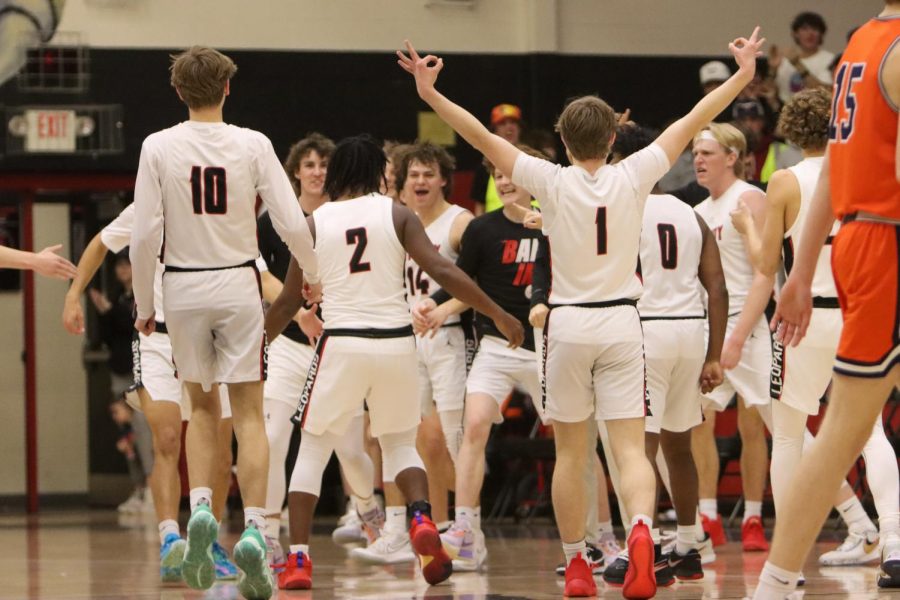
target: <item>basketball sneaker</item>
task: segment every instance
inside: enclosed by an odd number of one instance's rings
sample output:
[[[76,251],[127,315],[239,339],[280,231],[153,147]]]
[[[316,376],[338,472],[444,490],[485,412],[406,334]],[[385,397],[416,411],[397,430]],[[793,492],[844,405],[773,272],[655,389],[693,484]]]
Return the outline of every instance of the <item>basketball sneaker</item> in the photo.
[[[842,544],[835,549],[820,556],[818,560],[819,564],[825,566],[845,566],[860,565],[880,561],[879,546],[879,534],[877,530],[870,530],[861,532],[849,532]]]
[[[288,553],[286,562],[276,566],[280,569],[278,576],[278,588],[284,590],[312,589],[312,562],[309,556],[303,553]]]
[[[215,565],[216,577],[217,580],[233,580],[238,578],[238,569],[230,559],[226,550],[217,541],[213,543],[212,552]]]
[[[332,533],[332,538],[335,543],[342,544],[348,544],[362,542],[366,542],[368,538],[363,528],[363,524],[362,520],[354,508],[352,514],[343,516],[344,523],[335,528]]]
[[[710,564],[716,560],[716,554],[709,534],[707,533],[702,541],[698,541],[696,544],[696,548],[700,555],[701,566],[702,565]],[[673,539],[669,543],[664,545],[662,549],[663,554],[669,555],[675,551],[677,544],[677,539]]]
[[[596,546],[590,543],[586,543],[586,553],[583,559],[590,568],[593,575],[603,575],[606,557],[602,550]],[[566,572],[566,565],[565,561],[558,564],[555,570],[556,574],[560,576],[565,576]],[[615,557],[607,561],[610,565],[615,559]],[[621,551],[616,553],[616,557]]]
[[[703,579],[704,576],[701,564],[701,555],[697,549],[691,549],[683,556],[674,550],[668,556],[668,561],[673,573],[674,577],[680,581],[694,581]]]
[[[891,536],[885,540],[881,555],[881,563],[877,581],[878,588],[900,588],[900,539],[896,536]]]
[[[182,565],[184,558],[186,543],[178,534],[170,533],[166,537],[160,548],[160,578],[163,583],[180,582],[182,579]]]
[[[715,519],[711,519],[706,515],[701,513],[701,522],[703,530],[709,535],[712,541],[712,546],[715,547],[723,545],[727,543],[727,538],[724,529],[721,515],[717,515]]]
[[[373,543],[380,535],[385,523],[385,515],[384,511],[380,506],[376,505],[376,507],[364,514],[359,516],[363,533],[367,544]]]
[[[565,580],[564,597],[591,597],[595,596],[597,591],[591,568],[579,552],[569,563],[565,570]]]
[[[441,538],[435,525],[429,517],[420,510],[414,510],[409,533],[412,548],[418,556],[424,578],[430,585],[436,585],[449,578],[453,570],[452,561],[443,548]]]
[[[748,552],[753,552],[758,551],[765,552],[769,550],[769,546],[766,540],[763,524],[761,518],[756,515],[745,520],[743,523],[741,532],[743,551]]]
[[[621,551],[615,560],[608,564],[603,573],[603,578],[606,583],[614,587],[620,587],[624,585],[630,562],[628,549]],[[661,545],[654,545],[654,570],[657,587],[667,587],[675,582],[674,576],[668,560],[668,556],[662,552]]]
[[[199,504],[193,511],[187,525],[187,537],[182,570],[182,575],[185,582],[190,588],[203,590],[209,589],[216,580],[215,562],[212,553],[212,545],[218,537],[218,524],[208,504]]]
[[[279,539],[273,537],[267,536],[265,537],[267,553],[267,559],[275,574],[280,572],[286,562],[285,554]]]
[[[642,521],[638,521],[632,528],[627,541],[629,560],[628,568],[625,575],[622,592],[624,599],[642,599],[651,598],[655,595],[657,588],[656,569],[660,562],[664,563],[661,569],[669,570],[668,578],[671,578],[671,571],[668,566],[668,560],[662,555],[660,545],[654,545],[649,528]]]
[[[615,560],[622,551],[621,547],[618,544],[614,534],[612,533],[604,533],[601,536],[596,546],[602,552],[603,562],[608,564]]]
[[[411,548],[409,536],[403,531],[394,531],[388,527],[383,529],[380,536],[375,541],[364,548],[352,548],[350,555],[364,562],[374,564],[395,564],[415,561],[416,557]]]
[[[238,581],[238,590],[247,600],[266,600],[271,597],[274,590],[274,584],[271,569],[267,560],[266,544],[262,534],[255,526],[248,526],[234,548],[234,561],[242,572]]]
[[[484,535],[482,531],[471,528],[470,524],[466,522],[454,522],[448,530],[440,536],[445,550],[453,560],[453,571],[464,571],[468,572],[480,570],[484,564],[487,554]]]

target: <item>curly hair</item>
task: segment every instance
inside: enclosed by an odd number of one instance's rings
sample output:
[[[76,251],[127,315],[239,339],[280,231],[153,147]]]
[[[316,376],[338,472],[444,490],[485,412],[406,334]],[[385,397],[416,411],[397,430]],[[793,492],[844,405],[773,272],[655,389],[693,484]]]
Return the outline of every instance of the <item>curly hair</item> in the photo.
[[[416,161],[423,165],[437,165],[441,177],[445,179],[446,183],[443,189],[445,198],[449,198],[452,190],[452,177],[456,166],[455,159],[442,147],[426,141],[409,145],[399,156],[399,164],[394,164],[397,191],[402,190],[406,182],[409,168],[412,162]]]
[[[320,133],[316,132],[312,132],[291,146],[289,153],[283,165],[294,190],[298,196],[301,192],[300,180],[296,177],[296,172],[301,162],[310,152],[314,151],[318,153],[320,157],[326,160],[330,158],[335,149],[335,145],[333,141]]]
[[[829,124],[832,100],[831,93],[823,88],[803,90],[797,94],[783,107],[778,123],[777,132],[787,140],[805,150],[823,150],[827,146]]]

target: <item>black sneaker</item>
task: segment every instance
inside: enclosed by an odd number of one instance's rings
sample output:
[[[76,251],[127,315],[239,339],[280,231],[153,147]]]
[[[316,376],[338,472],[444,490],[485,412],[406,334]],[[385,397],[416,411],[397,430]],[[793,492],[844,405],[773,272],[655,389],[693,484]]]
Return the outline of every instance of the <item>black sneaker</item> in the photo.
[[[601,575],[604,571],[604,556],[602,551],[594,545],[588,543],[586,544],[587,550],[585,559],[592,571],[592,575]],[[556,574],[560,576],[565,576],[566,563],[565,561],[558,564],[555,570]]]
[[[603,578],[605,582],[613,586],[623,586],[628,568],[629,561],[627,549],[618,555],[616,560],[605,569],[603,573]],[[669,566],[669,561],[668,556],[663,554],[660,545],[656,543],[655,548],[655,565],[654,565],[657,587],[666,587],[673,584],[675,580],[672,569]]]
[[[693,581],[703,579],[704,576],[701,564],[701,557],[699,551],[695,549],[690,549],[687,554],[682,556],[674,550],[669,554],[668,561],[674,575],[679,581]]]

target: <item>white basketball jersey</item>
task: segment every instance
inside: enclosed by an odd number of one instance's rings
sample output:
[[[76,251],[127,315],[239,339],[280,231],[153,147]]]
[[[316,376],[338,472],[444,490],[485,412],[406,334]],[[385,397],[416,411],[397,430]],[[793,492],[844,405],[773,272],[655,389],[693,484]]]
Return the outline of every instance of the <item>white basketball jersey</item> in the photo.
[[[759,189],[739,179],[720,197],[714,200],[710,196],[694,208],[703,217],[716,239],[718,245],[729,298],[729,316],[741,312],[753,280],[753,268],[741,235],[733,226],[730,213],[736,209],[740,196],[748,191],[762,192]]]
[[[653,186],[669,169],[669,161],[663,150],[655,144],[651,145],[614,165],[605,165],[592,174],[578,166],[563,167],[522,153],[517,157],[512,176],[514,183],[528,190],[539,200],[543,215],[543,231],[549,238],[551,262],[551,304],[583,304],[640,298],[642,286],[637,274],[642,216],[646,199]]]
[[[453,223],[458,215],[467,211],[462,207],[451,203],[448,208],[434,221],[424,229],[437,250],[442,256],[455,263],[458,257],[458,252],[453,249],[450,242],[450,234]],[[405,267],[408,303],[412,309],[418,302],[430,296],[441,289],[440,285],[436,282],[407,255]],[[459,315],[453,315],[446,320],[444,324],[451,324],[459,322]]]
[[[789,274],[793,265],[795,251],[799,246],[805,222],[825,157],[816,157],[805,159],[789,169],[797,178],[801,192],[800,207],[795,221],[791,227],[785,232],[783,250],[785,270]],[[837,294],[831,264],[832,247],[831,242],[841,225],[836,219],[826,243],[820,252],[817,261],[811,288],[813,297],[836,298]]]
[[[703,242],[702,233],[693,209],[675,197],[668,195],[650,195],[645,206],[641,236],[640,255],[643,280],[643,293],[637,305],[641,317],[704,317],[704,308],[698,271]]]
[[[315,246],[323,289],[322,313],[326,329],[391,329],[411,325],[410,311],[404,297],[405,292],[403,270],[406,253],[396,233],[392,212],[393,200],[385,195],[371,194],[360,198],[325,203],[312,214],[315,224]]]

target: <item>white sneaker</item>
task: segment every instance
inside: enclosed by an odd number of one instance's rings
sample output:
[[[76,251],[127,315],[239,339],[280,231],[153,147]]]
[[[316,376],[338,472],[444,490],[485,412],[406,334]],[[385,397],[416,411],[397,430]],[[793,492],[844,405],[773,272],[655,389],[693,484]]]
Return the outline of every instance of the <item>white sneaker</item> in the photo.
[[[143,503],[142,492],[136,488],[127,499],[117,507],[117,511],[121,513],[134,514],[142,512]]]
[[[879,531],[871,530],[862,532],[849,532],[843,543],[834,550],[827,552],[819,557],[818,561],[821,566],[836,566],[859,565],[880,561],[879,546]]]
[[[461,525],[455,521],[446,533],[440,535],[444,548],[453,560],[453,571],[468,572],[480,570],[486,561],[487,553],[484,535],[480,529],[474,529],[467,523]]]
[[[348,500],[345,513],[339,518],[338,523],[339,526],[342,526],[355,517],[356,511],[354,504],[352,500]]]
[[[368,539],[364,530],[362,521],[354,509],[353,514],[344,524],[340,525],[333,531],[332,536],[334,542],[340,544],[345,544],[361,542],[366,542]]]
[[[701,565],[711,564],[717,559],[709,534],[706,534],[704,539],[696,542],[695,549],[699,552],[701,559]],[[662,551],[663,554],[670,554],[675,551],[677,543],[677,539],[671,539],[668,543],[663,544]]]
[[[603,533],[595,546],[603,553],[603,560],[606,565],[611,564],[618,556],[622,551],[613,533]]]
[[[352,548],[350,555],[362,561],[373,564],[394,564],[417,561],[416,557],[412,550],[407,531],[392,531],[386,528],[378,539],[367,547]]]

